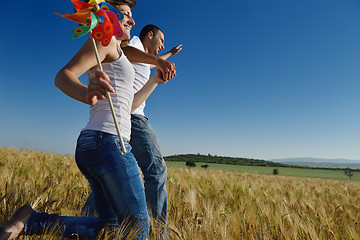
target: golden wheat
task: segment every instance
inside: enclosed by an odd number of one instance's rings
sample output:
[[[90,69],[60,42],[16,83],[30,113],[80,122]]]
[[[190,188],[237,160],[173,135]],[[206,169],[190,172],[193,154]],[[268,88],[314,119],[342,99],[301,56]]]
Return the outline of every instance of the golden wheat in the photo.
[[[276,176],[214,170],[169,168],[167,185],[169,197],[169,207],[168,228],[172,239],[270,239],[360,239],[360,199],[358,195],[360,191],[359,182],[351,181]],[[90,191],[87,182],[77,168],[73,157],[64,156],[34,151],[23,151],[0,147],[0,224],[8,220],[17,208],[25,203],[29,203],[38,211],[43,211],[65,215],[80,215],[80,210]],[[152,221],[151,239],[162,239],[158,229]],[[23,237],[23,239],[41,239],[38,237]],[[57,239],[50,236],[45,239]]]

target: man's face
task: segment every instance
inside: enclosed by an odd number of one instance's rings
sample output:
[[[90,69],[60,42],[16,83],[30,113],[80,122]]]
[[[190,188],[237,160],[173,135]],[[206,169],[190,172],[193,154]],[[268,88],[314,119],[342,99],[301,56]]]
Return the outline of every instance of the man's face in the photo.
[[[149,53],[151,54],[158,55],[159,52],[164,49],[164,35],[162,31],[156,31],[156,33],[153,33],[152,37],[149,42]]]

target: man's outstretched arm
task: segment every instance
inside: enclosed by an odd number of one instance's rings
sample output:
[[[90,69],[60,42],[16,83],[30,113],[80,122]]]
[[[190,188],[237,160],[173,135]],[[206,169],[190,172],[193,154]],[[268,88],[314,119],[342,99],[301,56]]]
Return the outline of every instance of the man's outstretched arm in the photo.
[[[164,60],[166,60],[171,56],[175,55],[181,51],[182,49],[182,45],[178,45],[174,47],[170,50],[170,51],[162,55],[158,55],[158,57]],[[156,67],[155,65],[151,65],[150,68],[152,68]]]
[[[159,56],[157,56],[150,54],[144,52],[134,47],[130,46],[125,46],[127,47],[122,47],[122,49],[129,60],[129,61],[134,62],[148,63],[147,64],[155,65],[162,73],[164,80],[169,80],[176,76],[175,64],[164,59]]]

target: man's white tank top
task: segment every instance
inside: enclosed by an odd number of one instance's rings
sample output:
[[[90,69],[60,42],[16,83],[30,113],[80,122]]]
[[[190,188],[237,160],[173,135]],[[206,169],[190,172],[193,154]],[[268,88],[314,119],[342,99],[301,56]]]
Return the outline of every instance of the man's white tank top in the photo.
[[[134,96],[133,91],[133,83],[135,74],[132,65],[122,51],[118,44],[119,51],[121,52],[121,56],[116,60],[112,62],[102,64],[104,72],[109,76],[111,85],[115,91],[115,93],[110,93],[122,136],[130,140],[131,126],[130,114]],[[90,107],[90,117],[86,127],[82,130],[95,130],[117,135],[116,129],[109,104],[107,99],[103,99]],[[92,75],[89,70],[87,74],[88,80]]]
[[[133,88],[134,94],[136,93],[146,84],[150,77],[151,72],[150,68],[150,64],[141,63],[135,62],[131,63],[135,71],[135,77],[134,84]],[[141,51],[145,51],[144,47],[140,39],[136,36],[134,36],[131,40],[129,44],[129,46],[131,46],[140,49]],[[145,116],[144,111],[146,105],[146,101],[144,101],[133,113],[133,114],[137,114]]]

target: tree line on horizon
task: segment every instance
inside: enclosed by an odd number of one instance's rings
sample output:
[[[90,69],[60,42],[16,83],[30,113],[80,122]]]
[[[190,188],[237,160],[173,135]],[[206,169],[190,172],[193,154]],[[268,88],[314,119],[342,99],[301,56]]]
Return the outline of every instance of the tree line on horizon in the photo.
[[[258,159],[245,158],[235,157],[231,157],[219,156],[208,154],[209,155],[204,155],[197,153],[199,154],[187,154],[173,155],[164,157],[165,161],[186,162],[192,160],[192,161],[204,163],[230,164],[234,165],[253,166],[279,167],[294,167],[294,165],[289,165],[281,163],[275,163],[275,162]],[[302,166],[297,166],[300,167]]]
[[[205,155],[197,153],[199,154],[183,154],[167,156],[164,157],[165,161],[182,162],[187,162],[192,161],[202,163],[230,164],[233,165],[250,166],[273,167],[301,168],[302,169],[319,169],[326,170],[345,171],[350,169],[348,168],[341,168],[319,167],[311,167],[295,165],[291,165],[258,159],[247,158],[235,157],[231,157],[212,155],[211,154]],[[360,169],[351,169],[351,171],[360,172]]]

